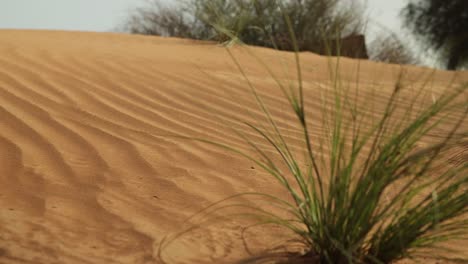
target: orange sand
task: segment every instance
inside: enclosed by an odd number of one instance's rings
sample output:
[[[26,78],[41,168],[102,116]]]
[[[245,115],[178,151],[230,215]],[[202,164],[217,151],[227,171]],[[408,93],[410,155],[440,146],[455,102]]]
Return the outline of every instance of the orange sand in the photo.
[[[1,30],[0,35],[0,263],[160,263],[156,257],[159,244],[164,236],[181,229],[183,221],[193,213],[216,201],[236,193],[251,191],[264,191],[280,197],[286,196],[272,178],[249,162],[233,154],[210,145],[169,137],[174,134],[203,137],[242,147],[242,141],[231,133],[225,124],[236,124],[233,119],[254,120],[261,116],[246,85],[224,48],[212,43],[163,38],[100,33]],[[231,263],[250,256],[239,237],[239,225],[228,223],[188,237],[166,251],[174,263]],[[235,49],[234,53],[241,61],[282,127],[291,130],[287,136],[293,140],[296,136],[293,127],[295,120],[279,90],[265,71],[243,50]],[[328,81],[327,58],[304,52],[302,59],[308,104],[312,115],[317,107],[316,89]],[[360,82],[365,92],[375,83],[380,84],[380,97],[387,96],[399,71],[399,66],[363,61],[360,65]],[[254,52],[278,72],[283,69],[278,59],[279,54],[288,60],[286,68],[293,70],[290,53],[278,53],[269,49],[253,48]],[[272,227],[264,237],[260,231],[249,240],[256,253],[271,245],[277,231]],[[436,95],[453,76],[452,72],[436,71],[430,87]],[[355,79],[358,61],[343,58],[344,79]],[[411,66],[409,78],[431,70]],[[457,81],[468,80],[468,72],[460,72]],[[254,135],[244,127],[238,126],[248,134]]]

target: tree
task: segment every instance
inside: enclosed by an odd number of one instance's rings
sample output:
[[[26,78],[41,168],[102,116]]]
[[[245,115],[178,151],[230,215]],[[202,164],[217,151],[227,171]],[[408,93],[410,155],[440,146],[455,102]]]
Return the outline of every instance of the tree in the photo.
[[[431,48],[438,52],[441,56],[441,61],[445,64],[447,69],[453,70],[468,65],[468,0],[413,0],[402,11],[407,26],[427,48]]]
[[[419,59],[413,55],[413,53],[407,44],[402,41],[396,34],[390,33],[391,34],[382,32],[378,34],[374,40],[369,44],[368,52],[371,60],[383,62],[387,63],[400,64],[408,64],[415,65],[420,64]]]
[[[138,9],[133,12],[127,22],[127,30],[132,33],[178,37],[206,40],[227,41],[233,37],[237,37],[247,44],[268,47],[275,47],[282,50],[294,50],[295,46],[291,41],[290,28],[295,33],[297,40],[297,48],[302,51],[308,51],[323,53],[323,40],[338,39],[344,36],[354,35],[362,32],[364,27],[361,12],[361,7],[354,2],[349,3],[345,6],[346,1],[340,0],[179,0],[178,4],[169,7],[163,5],[157,0],[149,0],[148,7]],[[290,23],[286,22],[285,17],[289,17]]]

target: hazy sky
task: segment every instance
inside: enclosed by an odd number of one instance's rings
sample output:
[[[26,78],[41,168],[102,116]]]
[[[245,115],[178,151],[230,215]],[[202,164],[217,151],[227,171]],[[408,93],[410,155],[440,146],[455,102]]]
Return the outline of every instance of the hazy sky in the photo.
[[[0,28],[41,29],[77,30],[90,31],[109,31],[116,28],[125,18],[131,8],[145,4],[145,0],[0,0]],[[372,26],[381,25],[394,31],[399,32],[400,26],[398,15],[399,11],[405,4],[406,0],[367,0],[368,10],[371,20]],[[176,0],[162,0],[168,3],[174,2]],[[344,0],[347,1],[362,1],[360,0]]]
[[[129,10],[134,7],[140,5],[145,1],[137,0],[0,0],[0,28],[43,29],[75,30],[90,31],[109,31],[113,29],[124,20]]]

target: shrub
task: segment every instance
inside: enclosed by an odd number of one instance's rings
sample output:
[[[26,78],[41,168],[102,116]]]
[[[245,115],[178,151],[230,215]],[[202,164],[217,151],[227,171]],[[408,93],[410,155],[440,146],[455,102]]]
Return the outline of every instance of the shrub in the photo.
[[[404,65],[409,64],[414,65],[419,64],[419,60],[413,55],[409,47],[402,42],[397,36],[393,34],[388,35],[380,34],[376,39],[371,42],[369,46],[369,50],[370,58],[375,61],[386,62],[384,63],[400,64]]]
[[[164,6],[157,0],[152,0],[148,6],[136,9],[130,16],[126,24],[126,29],[132,33],[168,36],[206,40],[226,41],[230,39],[229,35],[231,34],[237,37],[247,44],[268,47],[274,47],[272,37],[275,41],[278,49],[294,51],[294,45],[290,42],[288,26],[284,21],[283,16],[287,15],[291,20],[291,27],[297,37],[296,47],[300,50],[305,50],[320,53],[323,49],[323,39],[338,39],[345,36],[361,33],[364,24],[361,13],[362,7],[355,3],[348,4],[340,0],[248,0],[191,0],[179,1],[178,5]],[[213,29],[213,25],[228,30],[230,34]],[[280,4],[283,8],[279,8]]]
[[[193,18],[189,17],[188,14],[172,7],[164,6],[158,1],[150,1],[151,5],[135,9],[130,15],[125,23],[123,30],[128,31],[134,34],[154,35],[165,36],[172,36],[186,38],[201,38],[201,33],[195,33],[193,22]]]

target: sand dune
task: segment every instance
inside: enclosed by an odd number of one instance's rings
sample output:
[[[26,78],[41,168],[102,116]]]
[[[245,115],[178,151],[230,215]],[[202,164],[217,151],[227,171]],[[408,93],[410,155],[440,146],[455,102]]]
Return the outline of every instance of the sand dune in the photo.
[[[216,201],[236,193],[250,191],[267,191],[282,197],[286,196],[269,176],[244,159],[210,145],[175,138],[167,135],[182,135],[207,138],[242,147],[242,142],[225,125],[238,127],[254,138],[253,133],[240,126],[238,120],[257,120],[261,115],[240,75],[224,48],[211,43],[174,39],[101,33],[1,30],[0,38],[0,263],[159,263],[156,257],[158,246],[164,236],[180,229],[183,221],[193,213]],[[239,227],[231,222],[187,238],[166,252],[178,263],[230,263],[250,257],[239,238]],[[286,101],[263,68],[243,50],[234,49],[234,53],[243,64],[291,142],[299,141],[293,115],[287,107]],[[360,62],[360,81],[365,93],[370,93],[375,84],[379,84],[379,96],[374,99],[377,103],[389,94],[400,67],[370,62]],[[302,58],[308,105],[312,112],[318,107],[317,88],[328,83],[327,58],[304,52]],[[282,55],[291,64],[291,54],[254,47],[254,52],[268,63],[281,76],[282,67],[277,58]],[[430,86],[434,94],[440,94],[454,73],[435,71]],[[343,59],[343,78],[352,80],[356,77],[357,60]],[[253,247],[258,251],[271,244],[272,238],[258,232],[251,239]],[[458,164],[466,162],[467,146],[461,146],[452,157],[452,162]],[[431,72],[425,68],[409,67],[409,79]],[[459,72],[455,82],[468,80],[468,72]]]

